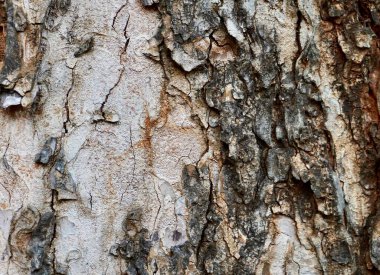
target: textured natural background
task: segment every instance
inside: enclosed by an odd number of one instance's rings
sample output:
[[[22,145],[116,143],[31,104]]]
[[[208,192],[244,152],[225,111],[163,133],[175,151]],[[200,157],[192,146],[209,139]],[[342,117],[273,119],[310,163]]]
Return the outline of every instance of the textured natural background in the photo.
[[[0,76],[0,274],[239,274],[380,274],[380,208],[379,204],[380,148],[379,114],[380,106],[380,1],[375,0],[89,0],[0,0],[0,44],[2,67]]]

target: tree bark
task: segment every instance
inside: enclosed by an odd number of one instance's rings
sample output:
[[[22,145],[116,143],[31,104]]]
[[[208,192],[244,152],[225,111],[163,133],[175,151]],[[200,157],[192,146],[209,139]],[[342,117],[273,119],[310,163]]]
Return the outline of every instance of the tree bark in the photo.
[[[380,2],[376,0],[285,0],[281,1],[265,0],[107,0],[85,1],[57,0],[2,0],[0,11],[0,93],[0,262],[0,274],[380,274],[379,156],[380,62]]]

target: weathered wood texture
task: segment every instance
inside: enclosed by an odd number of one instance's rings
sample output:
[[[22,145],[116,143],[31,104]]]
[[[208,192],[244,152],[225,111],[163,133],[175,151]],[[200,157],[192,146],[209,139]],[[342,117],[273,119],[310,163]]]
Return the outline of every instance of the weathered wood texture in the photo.
[[[0,74],[0,157],[0,274],[338,274],[380,274],[379,156],[380,62],[380,2],[375,0],[338,1],[326,0],[160,0],[106,0],[84,1],[56,0],[6,0],[7,24],[4,64]]]

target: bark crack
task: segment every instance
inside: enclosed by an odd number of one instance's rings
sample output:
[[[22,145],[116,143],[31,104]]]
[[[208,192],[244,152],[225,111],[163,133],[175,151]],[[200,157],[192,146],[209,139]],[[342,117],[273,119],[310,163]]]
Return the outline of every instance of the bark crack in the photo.
[[[202,230],[201,237],[196,249],[196,261],[198,266],[200,263],[200,255],[202,246],[205,241],[206,243],[206,231],[210,223],[212,223],[208,216],[211,212],[212,210],[213,200],[213,196],[214,188],[212,180],[209,180],[210,186],[209,193],[208,206],[206,212],[206,222]]]
[[[117,11],[114,17],[113,18],[112,24],[112,28],[115,32],[116,31],[115,26],[116,21],[118,16],[123,9],[127,6],[128,2],[127,0],[126,3],[123,4]]]
[[[161,210],[162,206],[161,200],[160,200],[156,185],[157,184],[154,184],[154,188],[158,202],[159,202],[159,206],[156,213],[154,223],[153,230],[155,230],[157,222],[157,219]],[[177,215],[176,217],[176,225],[177,223]],[[159,189],[159,186],[158,187]]]
[[[133,160],[132,175],[132,179],[130,183],[134,183],[135,179],[136,161],[135,149],[133,143],[132,131],[132,127],[130,124],[129,131],[129,135],[130,133],[129,139],[130,147],[132,152]],[[127,188],[126,187],[121,196],[120,203],[121,203],[125,194],[127,190]]]
[[[64,122],[63,123],[64,135],[68,133],[68,123],[72,124],[71,123],[70,116],[70,108],[69,103],[70,95],[74,86],[75,82],[75,71],[76,63],[73,68],[69,68],[71,69],[71,85],[67,92],[66,91],[65,105],[64,103],[66,113],[66,117]]]
[[[125,39],[125,41],[120,53],[119,58],[119,62],[121,66],[121,69],[118,78],[116,82],[111,88],[108,92],[103,102],[102,103],[100,110],[102,117],[101,121],[114,122],[112,121],[108,121],[106,118],[107,114],[106,116],[105,108],[108,101],[113,91],[113,90],[117,88],[121,82],[126,69],[125,67],[123,58],[126,53],[127,48],[129,44],[130,39],[127,34],[127,29],[129,22],[130,17],[128,15],[128,18],[124,26],[123,31],[123,35]],[[112,27],[116,32],[116,30],[114,26],[116,19],[118,15],[121,11],[127,4],[126,2],[117,12],[113,20]]]
[[[123,66],[119,74],[118,80],[117,81],[113,86],[108,92],[103,102],[102,103],[100,110],[104,121],[108,121],[106,119],[106,114],[104,109],[106,104],[107,104],[109,98],[112,93],[113,90],[117,88],[120,83],[122,79],[123,74],[125,71],[125,67]]]
[[[293,62],[293,66],[294,80],[297,85],[298,79],[298,74],[299,72],[297,64],[299,60],[301,57],[303,49],[302,48],[300,35],[301,29],[301,25],[303,18],[303,16],[301,12],[298,7],[298,1],[296,1],[297,5],[297,10],[296,15],[297,13],[296,30],[296,37],[297,51],[296,56]]]
[[[54,242],[57,236],[57,232],[56,214],[56,210],[54,206],[55,202],[55,194],[56,190],[51,190],[51,198],[50,207],[53,213],[54,218],[53,231],[52,238],[49,245],[50,249],[53,249],[52,256],[53,256],[52,260],[52,264],[53,274],[57,274],[56,269],[56,250],[54,246]]]

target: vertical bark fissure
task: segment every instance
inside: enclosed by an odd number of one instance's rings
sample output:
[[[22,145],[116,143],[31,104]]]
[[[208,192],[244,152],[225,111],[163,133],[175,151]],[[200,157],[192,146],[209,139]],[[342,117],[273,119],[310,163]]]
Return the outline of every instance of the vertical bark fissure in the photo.
[[[75,65],[71,70],[71,84],[69,89],[67,90],[64,104],[65,114],[65,119],[63,123],[63,128],[64,132],[63,136],[64,136],[69,133],[68,124],[71,124],[70,117],[70,104],[69,106],[70,95],[74,87],[75,83]]]

